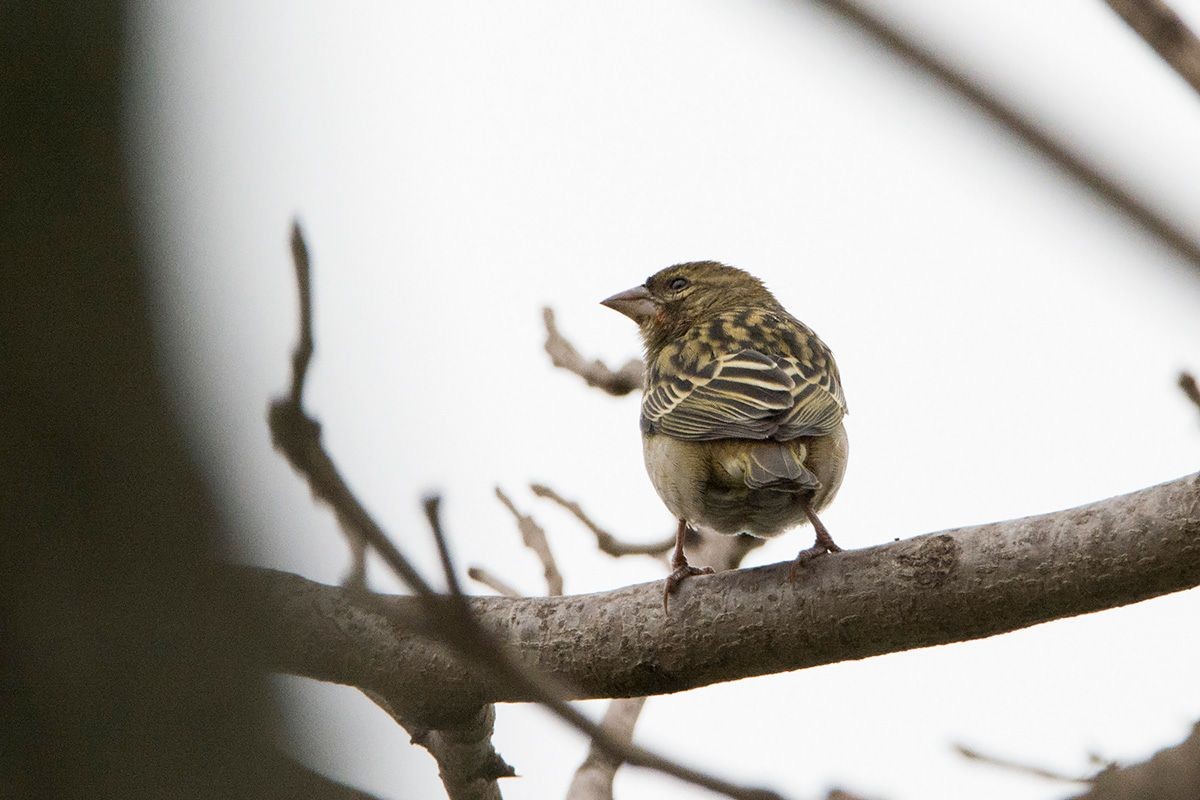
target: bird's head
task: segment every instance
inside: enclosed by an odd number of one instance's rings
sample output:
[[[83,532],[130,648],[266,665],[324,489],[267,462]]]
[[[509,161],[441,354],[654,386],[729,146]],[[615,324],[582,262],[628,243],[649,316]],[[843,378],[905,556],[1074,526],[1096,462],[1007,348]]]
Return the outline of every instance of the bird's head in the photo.
[[[648,351],[652,352],[713,316],[728,311],[747,308],[778,309],[779,305],[775,298],[757,278],[742,270],[712,261],[679,264],[663,269],[647,279],[644,284],[603,299],[602,304],[623,314],[637,323]]]

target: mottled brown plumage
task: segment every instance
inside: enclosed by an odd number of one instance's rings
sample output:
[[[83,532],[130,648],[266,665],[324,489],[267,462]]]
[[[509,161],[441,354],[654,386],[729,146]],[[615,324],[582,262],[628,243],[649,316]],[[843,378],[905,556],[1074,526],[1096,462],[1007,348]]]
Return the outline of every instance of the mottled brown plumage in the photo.
[[[646,469],[660,497],[679,522],[677,541],[663,603],[685,577],[707,571],[689,566],[682,550],[688,524],[725,534],[747,533],[766,538],[808,521],[816,528],[817,542],[797,556],[796,566],[815,555],[840,550],[815,514],[833,499],[845,470],[848,445],[842,418],[848,412],[837,368],[829,349],[809,328],[788,313],[758,279],[741,270],[714,262],[692,262],[663,269],[641,285],[602,302],[638,322],[646,350],[646,379],[641,418]]]

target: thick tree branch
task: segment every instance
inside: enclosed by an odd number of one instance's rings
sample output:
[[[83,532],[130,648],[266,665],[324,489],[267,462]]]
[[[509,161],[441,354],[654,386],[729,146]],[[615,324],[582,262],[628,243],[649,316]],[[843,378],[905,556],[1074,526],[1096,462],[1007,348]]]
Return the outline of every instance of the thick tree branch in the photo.
[[[698,577],[685,586],[676,602],[681,613],[668,619],[661,612],[661,584],[648,583],[597,594],[551,598],[471,597],[470,609],[519,662],[558,678],[576,698],[627,697],[675,692],[719,682],[989,636],[1056,619],[1122,605],[1200,585],[1200,474],[1081,507],[1039,516],[941,532],[816,560],[794,584],[787,581],[788,563]],[[442,645],[421,637],[407,621],[416,611],[412,597],[369,598],[283,573],[241,569],[240,580],[272,622],[271,663],[281,671],[367,688],[386,686],[435,718],[473,710],[485,703],[536,700],[528,691],[463,663]]]
[[[1200,94],[1200,41],[1195,34],[1171,7],[1161,0],[1104,0],[1108,5],[1187,82]]]
[[[945,86],[974,105],[1065,172],[1101,197],[1174,250],[1194,266],[1200,269],[1200,243],[1194,234],[1178,226],[1142,202],[1110,176],[1072,151],[1044,128],[1031,121],[984,87],[967,77],[948,62],[909,38],[854,0],[811,0],[819,5],[830,9],[860,28],[891,52],[941,81]]]

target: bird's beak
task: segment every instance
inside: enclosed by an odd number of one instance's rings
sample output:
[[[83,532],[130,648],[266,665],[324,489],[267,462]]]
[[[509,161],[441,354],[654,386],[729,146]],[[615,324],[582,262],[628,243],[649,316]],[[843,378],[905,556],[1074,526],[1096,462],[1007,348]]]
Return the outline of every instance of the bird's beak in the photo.
[[[602,301],[601,304],[621,313],[640,325],[656,313],[656,306],[647,289],[642,285],[637,287],[618,293]]]

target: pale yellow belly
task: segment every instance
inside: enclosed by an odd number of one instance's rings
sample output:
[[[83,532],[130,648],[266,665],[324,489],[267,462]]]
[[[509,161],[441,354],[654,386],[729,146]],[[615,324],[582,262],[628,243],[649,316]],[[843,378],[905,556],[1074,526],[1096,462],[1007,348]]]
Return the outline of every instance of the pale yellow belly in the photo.
[[[829,504],[840,486],[845,469],[848,445],[844,427],[827,436],[802,438],[786,444],[802,450],[805,467],[815,474],[820,484],[816,489],[795,487],[790,490],[749,488],[733,466],[737,450],[748,444],[742,440],[719,440],[711,442],[686,441],[659,434],[643,437],[644,458],[651,481],[663,502],[673,515],[694,525],[725,534],[749,533],[761,537],[772,536],[808,521],[802,504],[806,499],[817,512]]]

